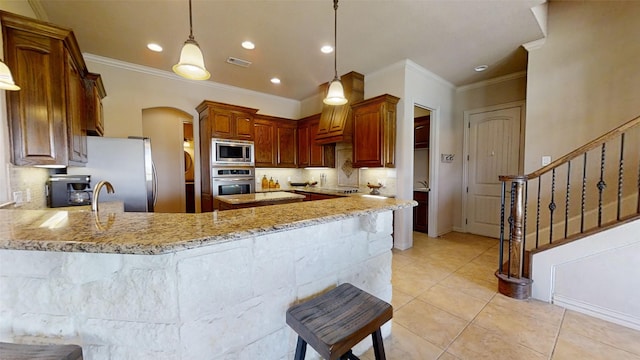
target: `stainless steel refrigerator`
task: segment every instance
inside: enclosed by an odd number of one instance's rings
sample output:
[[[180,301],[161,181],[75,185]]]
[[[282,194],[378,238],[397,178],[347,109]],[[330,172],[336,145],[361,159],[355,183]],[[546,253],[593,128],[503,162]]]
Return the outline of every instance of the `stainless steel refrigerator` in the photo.
[[[151,143],[149,138],[136,137],[122,138],[88,137],[87,141],[88,149],[88,161],[85,167],[68,168],[67,173],[72,174],[91,175],[91,183],[92,189],[99,182],[103,180],[108,181],[112,184],[115,192],[110,194],[103,188],[100,195],[100,202],[113,201],[123,201],[125,211],[132,212],[153,212],[157,197],[156,191],[157,187],[157,180],[151,154]]]

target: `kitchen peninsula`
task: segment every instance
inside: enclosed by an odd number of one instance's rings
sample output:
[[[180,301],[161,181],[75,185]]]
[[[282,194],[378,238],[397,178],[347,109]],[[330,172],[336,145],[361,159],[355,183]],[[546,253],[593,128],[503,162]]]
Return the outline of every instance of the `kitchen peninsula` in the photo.
[[[83,347],[86,358],[149,359],[201,359],[234,358],[269,359],[292,358],[296,338],[285,322],[285,311],[290,305],[342,283],[349,282],[387,301],[391,300],[392,211],[413,206],[413,201],[352,196],[344,198],[198,214],[139,213],[37,210],[0,210],[0,313],[2,317],[0,340],[21,343],[76,343]],[[355,349],[356,353],[365,350],[370,344],[364,343]],[[392,331],[388,324],[383,330],[384,337]]]

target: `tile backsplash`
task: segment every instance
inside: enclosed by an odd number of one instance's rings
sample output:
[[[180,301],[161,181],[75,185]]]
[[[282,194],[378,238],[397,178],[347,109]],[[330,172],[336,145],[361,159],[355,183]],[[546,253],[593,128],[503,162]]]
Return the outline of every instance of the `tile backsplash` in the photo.
[[[13,201],[13,192],[21,192],[22,194],[23,203],[16,206],[21,209],[27,209],[29,210],[46,208],[45,184],[49,176],[49,171],[43,168],[29,167],[22,167],[16,166],[9,164],[9,171],[11,191],[10,197]],[[30,199],[27,199],[27,192],[29,195]]]

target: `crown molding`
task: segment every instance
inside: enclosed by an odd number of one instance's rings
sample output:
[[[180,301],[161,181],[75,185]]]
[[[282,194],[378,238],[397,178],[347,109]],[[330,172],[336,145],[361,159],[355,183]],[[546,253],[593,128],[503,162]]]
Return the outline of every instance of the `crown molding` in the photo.
[[[219,83],[212,81],[198,81],[186,79],[172,72],[131,63],[88,53],[83,53],[84,59],[93,62],[121,69],[140,73],[144,74],[192,84],[196,84],[199,86],[204,86],[228,92],[242,93],[248,95],[256,95],[273,98],[278,100],[291,102],[299,105],[301,102],[295,99],[287,98],[243,88]]]
[[[546,41],[546,37],[541,39],[540,39],[529,42],[522,45],[528,52],[531,52],[532,50],[536,50],[540,48],[544,45]]]
[[[48,22],[49,20],[48,15],[42,5],[42,1],[40,0],[26,0],[33,11],[37,19],[43,21]]]
[[[414,70],[430,78],[435,80],[445,86],[451,89],[456,89],[455,85],[445,79],[434,73],[421,66],[413,61],[409,59],[405,60],[406,67]]]
[[[456,88],[456,92],[461,92],[484,87],[498,84],[517,79],[525,77],[525,79],[528,72],[524,71],[514,73],[482,81],[474,83],[461,86]]]

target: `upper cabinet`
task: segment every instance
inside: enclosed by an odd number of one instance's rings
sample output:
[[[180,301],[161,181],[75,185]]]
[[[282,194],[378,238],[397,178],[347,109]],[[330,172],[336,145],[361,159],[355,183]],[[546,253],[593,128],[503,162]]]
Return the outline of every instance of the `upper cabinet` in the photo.
[[[263,115],[255,115],[254,127],[255,161],[256,167],[297,167],[298,162],[297,157],[297,122],[292,120]]]
[[[317,133],[315,139],[318,144],[326,144],[340,142],[352,142],[352,122],[351,105],[364,99],[364,75],[355,72],[351,72],[342,76],[341,80],[348,103],[340,106],[334,106],[323,104],[323,108],[320,119]],[[326,83],[324,87],[329,86]]]
[[[26,17],[0,11],[4,44],[5,61],[11,70],[15,80],[21,87],[20,91],[6,93],[8,118],[11,146],[11,160],[15,165],[82,166],[87,160],[86,136],[87,132],[87,92],[85,80],[88,72],[73,32],[68,29],[58,27]]]
[[[353,167],[395,167],[396,112],[396,108],[399,98],[391,95],[385,94],[352,105],[353,113]]]
[[[221,138],[254,141],[254,116],[257,110],[249,108],[210,101],[205,100],[196,108],[200,115],[201,120],[205,116],[209,118],[210,133],[212,138]]]
[[[298,167],[335,167],[335,144],[320,145],[315,138],[318,131],[321,114],[317,114],[302,119],[298,121]]]
[[[98,136],[104,136],[104,117],[102,99],[106,96],[106,92],[100,74],[88,73],[85,80],[86,84],[87,98],[87,115],[86,127],[87,135]]]
[[[414,119],[414,134],[415,148],[429,148],[430,128],[430,115],[422,116]]]

